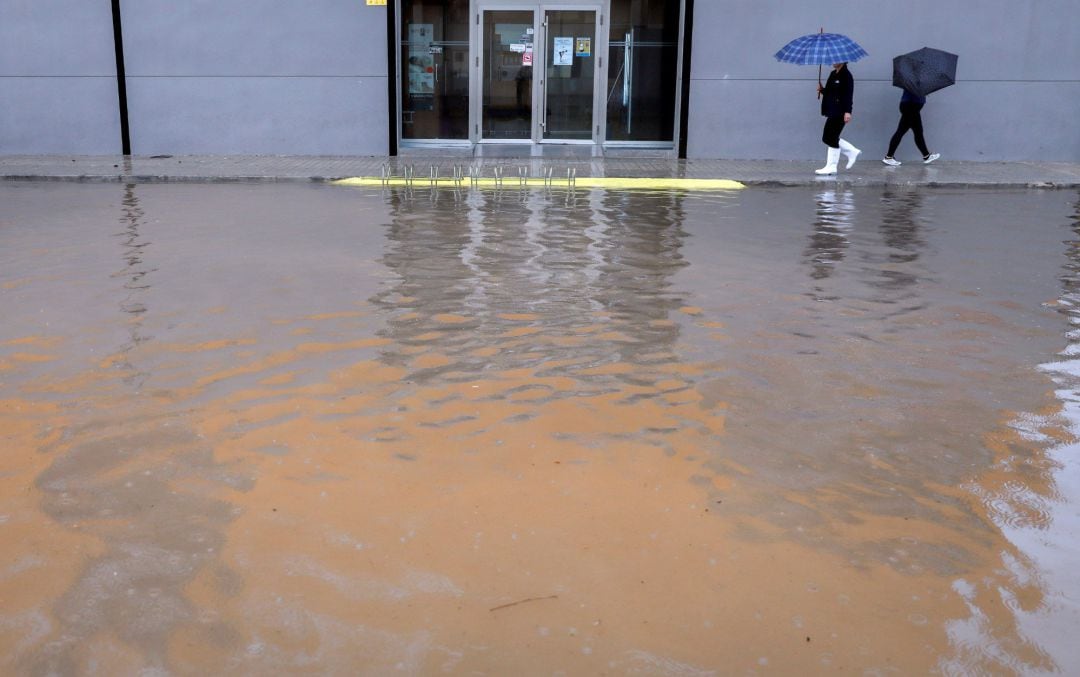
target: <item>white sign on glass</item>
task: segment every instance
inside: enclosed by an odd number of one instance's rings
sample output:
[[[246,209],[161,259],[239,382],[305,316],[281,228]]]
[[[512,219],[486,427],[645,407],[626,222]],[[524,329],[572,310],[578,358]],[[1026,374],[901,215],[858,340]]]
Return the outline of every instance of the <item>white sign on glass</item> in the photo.
[[[574,41],[573,37],[555,37],[553,50],[552,65],[557,66],[567,66],[572,65]]]

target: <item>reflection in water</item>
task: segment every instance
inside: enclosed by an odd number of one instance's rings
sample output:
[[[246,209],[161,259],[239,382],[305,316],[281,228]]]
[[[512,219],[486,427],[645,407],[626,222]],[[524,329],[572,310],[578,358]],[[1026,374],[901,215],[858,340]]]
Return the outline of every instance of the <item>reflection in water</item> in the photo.
[[[686,302],[671,290],[671,275],[685,264],[679,251],[683,237],[678,195],[629,200],[623,196],[584,191],[563,205],[540,194],[501,192],[471,194],[464,203],[440,197],[440,219],[418,212],[403,193],[389,195],[393,219],[388,233],[389,247],[382,261],[398,280],[371,301],[396,313],[381,334],[394,342],[383,354],[388,364],[409,368],[409,380],[423,383],[433,378],[461,381],[512,369],[541,369],[546,376],[571,376],[577,380],[575,389],[554,397],[611,391],[611,380],[650,383],[647,372],[590,375],[585,372],[623,361],[639,367],[673,358],[661,354],[670,349],[679,332],[669,316]]]
[[[885,244],[889,249],[889,261],[900,263],[912,263],[918,259],[920,251],[926,244],[922,236],[926,218],[923,212],[924,193],[917,189],[888,186],[883,189],[881,197],[882,213],[880,230]],[[902,287],[910,283],[908,277],[896,282]]]
[[[120,306],[130,338],[102,365],[110,369],[79,407],[86,418],[66,425],[61,436],[40,449],[55,460],[36,479],[43,511],[70,533],[101,540],[101,553],[87,558],[80,573],[59,598],[52,611],[57,625],[40,651],[22,666],[34,674],[79,674],[95,663],[94,644],[112,636],[140,653],[140,670],[167,674],[173,662],[168,655],[179,631],[188,629],[196,641],[220,644],[235,641],[236,632],[214,614],[193,604],[187,588],[200,574],[207,574],[223,592],[237,588],[239,577],[219,559],[227,525],[236,517],[236,509],[218,494],[251,489],[251,478],[238,464],[224,464],[214,459],[214,450],[193,429],[186,413],[170,411],[138,392],[151,374],[138,366],[140,353],[151,337],[145,332],[147,276],[157,270],[146,265],[145,255],[150,244],[143,233],[145,215],[132,183],[124,187],[120,238],[125,268],[111,275],[122,280],[126,295]],[[136,398],[108,388],[110,377],[135,388]],[[105,657],[104,664],[118,665]]]
[[[808,296],[816,301],[833,301],[838,299],[834,294],[826,292],[823,282],[833,275],[850,245],[851,219],[854,212],[854,199],[850,190],[830,188],[818,192],[815,198],[816,208],[810,240],[806,250],[805,256],[810,266],[810,279],[815,282]]]
[[[1074,452],[1075,348],[1045,369],[1060,380],[1059,406],[1038,407],[1048,381],[1031,368],[1059,346],[1052,314],[1029,300],[1062,296],[1055,306],[1073,320],[1080,266],[1075,242],[1061,294],[1044,262],[1059,250],[1061,216],[1045,193],[963,195],[886,189],[824,191],[814,211],[802,189],[718,195],[466,190],[337,191],[325,186],[128,186],[122,207],[124,270],[115,273],[114,187],[66,186],[11,218],[11,199],[0,200],[0,251],[4,309],[19,325],[0,341],[0,442],[0,534],[18,553],[0,566],[0,672],[127,674],[369,672],[656,674],[867,672],[948,673],[1068,671],[1073,608],[1060,591],[1080,590],[1061,531],[1070,489],[1062,457]],[[22,327],[74,280],[88,288],[85,313],[53,313],[50,337]],[[99,209],[97,228],[78,228],[84,247],[58,250],[55,205],[67,192],[79,215]],[[1016,263],[994,284],[971,249],[975,240]],[[1033,221],[1018,244],[1003,209],[1018,203]],[[124,280],[123,314],[116,313],[116,278]],[[34,256],[52,260],[47,274],[36,274]],[[956,217],[989,202],[980,218]]]
[[[991,359],[994,334],[1012,325],[1011,304],[994,303],[976,312],[963,307],[970,301],[942,303],[940,271],[926,269],[926,194],[885,188],[877,201],[856,211],[852,191],[819,191],[810,248],[801,251],[815,285],[808,301],[791,308],[778,298],[775,318],[767,314],[734,342],[732,376],[709,386],[718,398],[730,400],[730,421],[754,421],[761,410],[776,412],[767,425],[729,425],[724,451],[713,463],[722,472],[752,466],[760,471],[742,478],[744,493],[737,499],[748,517],[743,528],[748,537],[766,538],[769,533],[831,549],[854,566],[881,564],[911,577],[932,573],[950,577],[978,568],[996,528],[957,486],[971,479],[972,468],[992,461],[995,449],[972,442],[997,422],[1004,397],[1015,398],[1017,388],[1032,381],[1025,366]],[[936,532],[920,538],[889,532],[893,519],[933,524]],[[855,260],[844,275],[834,275],[837,262]],[[862,225],[877,224],[880,241]],[[850,238],[857,223],[862,238]]]
[[[886,187],[883,191],[881,200],[882,212],[880,231],[885,245],[888,249],[886,263],[891,265],[882,266],[881,277],[875,284],[885,292],[900,292],[917,283],[918,279],[910,270],[912,265],[916,263],[925,244],[921,234],[924,227],[924,217],[922,210],[924,195],[922,191],[900,189],[893,187]]]
[[[1080,493],[1080,335],[1080,221],[1080,199],[1074,209],[1061,284],[1061,295],[1053,305],[1069,322],[1068,343],[1057,360],[1040,366],[1054,380],[1057,405],[1048,410],[1023,414],[1009,422],[1010,431],[997,442],[998,460],[991,476],[970,488],[1011,543],[1000,576],[985,580],[963,579],[956,584],[972,612],[970,618],[950,624],[948,630],[959,655],[944,665],[958,674],[994,670],[987,656],[997,656],[1019,673],[1050,672],[1076,675],[1080,669],[1080,657],[1075,638],[1080,616],[1080,604],[1075,595],[1080,586],[1080,517],[1075,504]],[[987,622],[986,607],[1003,603],[1014,613],[1013,625],[1004,629]],[[1018,636],[1023,638],[1025,652],[1015,651]]]
[[[1074,505],[1080,484],[1080,336],[1075,328],[1080,324],[1080,205],[1078,201],[1070,228],[1073,239],[1067,241],[1060,297],[1052,304],[1069,322],[1068,345],[1060,354],[1062,359],[1040,366],[1055,382],[1057,406],[1022,414],[1008,422],[1008,430],[988,436],[987,444],[995,453],[995,463],[987,473],[967,487],[981,502],[988,516],[1009,541],[1001,554],[1002,566],[989,576],[958,578],[953,587],[967,605],[969,615],[946,624],[955,654],[942,662],[942,669],[953,674],[989,673],[1005,666],[1019,674],[1046,673],[1075,674],[1080,667],[1080,655],[1074,645],[1080,606],[1073,594],[1080,586],[1080,573],[1075,566],[1080,557],[1080,517]],[[1004,604],[1011,614],[996,619],[992,612]]]
[[[811,267],[810,277],[814,280],[823,280],[833,275],[836,265],[843,261],[845,253],[849,246],[849,238],[855,206],[852,190],[829,188],[819,192],[816,196],[816,214],[810,239],[805,255]],[[821,286],[816,286],[814,292],[815,298],[821,299],[824,292]]]
[[[138,367],[131,361],[132,352],[152,337],[145,335],[143,326],[147,309],[145,302],[146,292],[152,287],[145,278],[156,270],[147,266],[143,259],[151,243],[140,233],[145,215],[136,195],[136,185],[128,183],[124,187],[121,224],[124,230],[114,235],[120,240],[124,268],[113,274],[114,278],[121,278],[126,295],[120,306],[121,311],[128,316],[126,323],[129,333],[129,340],[121,346],[116,357],[116,367],[125,372],[122,381],[138,390],[142,387],[149,374]]]
[[[919,283],[929,275],[919,258],[927,246],[922,232],[926,229],[925,192],[913,188],[887,186],[882,190],[881,199],[880,235],[885,249],[869,248],[863,258],[865,270],[876,274],[864,280],[871,290],[870,302],[882,306],[881,318],[885,323],[884,332],[889,333],[900,331],[904,326],[903,321],[926,309],[926,300],[920,292]]]
[[[678,360],[673,351],[680,327],[671,316],[687,304],[672,288],[671,276],[683,266],[680,195],[632,196],[587,192],[567,194],[566,201],[533,192],[472,193],[464,202],[439,197],[437,220],[417,209],[405,192],[388,195],[392,218],[384,264],[398,279],[370,301],[393,313],[381,335],[393,342],[381,353],[387,365],[406,369],[408,383],[428,387],[482,380],[503,385],[490,399],[492,403],[530,402],[534,411],[508,410],[506,423],[520,423],[540,416],[538,407],[551,402],[609,396],[622,406],[655,399],[675,416],[678,407],[668,402],[693,389],[685,374],[675,379]],[[642,416],[642,429],[615,432],[616,437],[631,435],[674,456],[674,428],[648,425]],[[388,425],[382,437],[404,440],[408,432]],[[460,408],[462,395],[449,391],[440,403]],[[468,413],[447,414],[446,421],[478,416],[474,408]]]

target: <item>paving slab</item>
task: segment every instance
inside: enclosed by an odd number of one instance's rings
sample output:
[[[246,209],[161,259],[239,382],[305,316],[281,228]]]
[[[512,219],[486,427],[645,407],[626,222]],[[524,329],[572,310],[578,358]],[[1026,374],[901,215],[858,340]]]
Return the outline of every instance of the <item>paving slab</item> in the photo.
[[[353,177],[376,177],[386,170],[399,177],[410,170],[420,182],[435,174],[445,177],[472,167],[485,174],[494,173],[497,166],[510,180],[527,170],[532,177],[541,177],[549,170],[558,177],[570,170],[580,177],[671,178],[730,179],[749,185],[799,186],[832,182],[868,186],[1080,188],[1080,163],[939,161],[927,166],[917,160],[898,167],[884,166],[877,158],[861,160],[850,170],[841,169],[836,176],[820,177],[814,174],[817,162],[769,160],[680,160],[664,158],[518,157],[476,157],[447,154],[413,154],[397,157],[335,156],[160,155],[156,156],[0,156],[0,180],[54,180],[136,182],[186,181],[322,181]]]

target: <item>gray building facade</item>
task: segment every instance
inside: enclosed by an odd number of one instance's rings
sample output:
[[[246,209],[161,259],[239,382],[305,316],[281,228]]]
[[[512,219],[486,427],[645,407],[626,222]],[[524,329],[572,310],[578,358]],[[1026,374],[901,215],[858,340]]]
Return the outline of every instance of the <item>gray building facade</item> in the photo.
[[[927,45],[960,54],[957,85],[931,95],[923,114],[929,145],[947,159],[1080,161],[1080,4],[1074,0],[987,0],[939,1],[829,0],[806,4],[777,0],[386,0],[262,0],[244,3],[234,0],[0,0],[0,154],[121,154],[125,137],[132,154],[386,155],[410,149],[578,144],[599,153],[634,152],[698,158],[815,159],[823,155],[816,89],[817,67],[778,63],[772,55],[791,38],[820,30],[849,34],[870,53],[850,67],[856,81],[854,118],[844,135],[873,158],[882,155],[896,123],[900,90],[891,85],[891,57]],[[916,154],[909,137],[897,153],[902,159]]]

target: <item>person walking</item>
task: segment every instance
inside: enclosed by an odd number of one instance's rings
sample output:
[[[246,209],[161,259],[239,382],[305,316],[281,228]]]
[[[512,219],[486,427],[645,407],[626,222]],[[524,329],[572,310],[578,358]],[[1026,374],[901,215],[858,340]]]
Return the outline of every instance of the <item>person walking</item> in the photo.
[[[884,164],[891,166],[900,166],[902,163],[894,158],[894,154],[906,132],[912,130],[914,137],[914,141],[922,155],[924,164],[932,163],[940,157],[940,153],[931,153],[928,149],[924,136],[921,115],[921,110],[925,104],[927,98],[905,89],[900,100],[899,109],[901,116],[896,130],[890,140],[886,156],[882,160]]]
[[[821,106],[821,114],[826,118],[822,138],[827,148],[827,158],[825,166],[814,171],[820,175],[836,174],[841,152],[847,159],[846,168],[850,169],[862,151],[840,137],[843,127],[852,119],[854,80],[845,62],[833,64],[833,69],[830,73],[824,86],[819,83],[818,92],[822,99]]]

